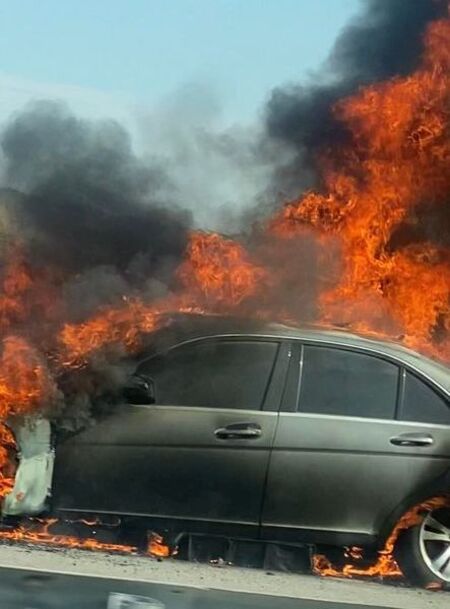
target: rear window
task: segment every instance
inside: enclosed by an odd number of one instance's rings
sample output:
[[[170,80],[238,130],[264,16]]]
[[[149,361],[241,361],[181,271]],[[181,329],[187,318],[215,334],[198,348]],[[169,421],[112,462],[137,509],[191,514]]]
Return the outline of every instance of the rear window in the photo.
[[[395,413],[398,387],[399,369],[396,365],[371,355],[334,348],[309,346],[305,346],[302,377],[300,386],[299,411],[304,412],[334,415],[392,419]]]
[[[413,374],[406,372],[404,396],[400,410],[400,420],[450,425],[450,409],[447,401],[431,387]]]

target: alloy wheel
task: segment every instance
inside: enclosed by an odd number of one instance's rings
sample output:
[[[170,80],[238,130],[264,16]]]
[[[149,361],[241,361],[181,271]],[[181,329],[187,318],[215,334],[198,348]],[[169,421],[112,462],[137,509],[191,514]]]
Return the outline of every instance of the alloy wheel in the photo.
[[[446,582],[450,582],[450,519],[448,510],[439,509],[428,513],[421,524],[419,536],[420,550],[423,559],[430,570],[442,580]]]

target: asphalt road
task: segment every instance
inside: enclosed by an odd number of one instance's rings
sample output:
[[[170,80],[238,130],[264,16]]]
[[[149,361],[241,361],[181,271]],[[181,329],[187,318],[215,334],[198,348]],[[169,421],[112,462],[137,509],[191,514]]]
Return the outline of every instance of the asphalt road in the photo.
[[[7,609],[295,609],[364,609],[367,605],[312,600],[193,587],[95,577],[91,577],[9,568],[0,568],[0,607]],[[386,609],[378,604],[372,609]]]
[[[147,596],[158,599],[169,609],[231,609],[235,608],[282,609],[358,609],[362,607],[398,609],[448,609],[450,594],[443,592],[434,592],[406,587],[402,585],[388,585],[370,581],[347,580],[243,568],[232,566],[214,566],[169,559],[160,562],[145,556],[116,554],[22,544],[6,544],[0,544],[0,609],[154,609],[150,606],[129,604],[122,607],[116,603],[108,607],[108,595],[115,592]]]

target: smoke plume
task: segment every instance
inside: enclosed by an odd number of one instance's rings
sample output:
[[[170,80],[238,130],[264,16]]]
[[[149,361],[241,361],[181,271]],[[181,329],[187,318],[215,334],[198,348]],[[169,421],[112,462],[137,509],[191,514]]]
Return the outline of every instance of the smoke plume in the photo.
[[[109,400],[124,381],[129,368],[119,361],[141,333],[153,332],[161,313],[189,310],[252,315],[298,321],[325,320],[332,323],[366,322],[378,331],[403,330],[426,344],[440,331],[446,340],[449,331],[447,264],[442,248],[450,243],[449,207],[440,205],[447,193],[444,166],[447,153],[437,154],[446,135],[435,130],[424,139],[423,98],[407,97],[413,110],[394,144],[384,132],[385,121],[355,136],[355,121],[373,126],[361,110],[343,114],[342,100],[367,85],[395,77],[389,92],[419,66],[427,23],[446,15],[447,0],[416,0],[413,7],[405,0],[367,0],[361,14],[341,33],[326,63],[310,83],[274,89],[265,110],[265,132],[236,128],[221,132],[213,99],[197,109],[198,95],[184,91],[155,116],[142,119],[145,158],[137,158],[125,129],[113,121],[92,122],[76,118],[65,106],[51,101],[34,104],[13,118],[2,135],[0,210],[0,281],[3,287],[0,314],[3,343],[16,346],[25,337],[34,361],[44,360],[42,378],[57,378],[58,406],[64,400],[66,417],[88,420],[93,401]],[[417,272],[431,283],[440,276],[439,291],[422,306],[426,314],[402,316],[411,301]],[[343,293],[359,305],[336,313],[328,301],[328,316],[323,317],[323,293],[341,305]],[[431,84],[430,111],[433,125],[441,126],[443,113]],[[219,234],[190,233],[193,226],[237,233],[234,240]],[[407,181],[425,160],[421,190]],[[324,158],[332,159],[333,171],[326,183]],[[416,317],[423,321],[418,332],[413,326]],[[354,223],[361,230],[356,237],[350,229]],[[255,222],[272,212],[271,221]],[[291,197],[296,199],[288,206],[279,205]],[[420,247],[432,240],[433,248]]]
[[[43,361],[56,346],[53,341],[62,323],[83,321],[105,306],[120,306],[124,297],[137,297],[149,301],[170,291],[174,270],[179,264],[185,251],[192,218],[190,213],[164,197],[170,191],[168,175],[157,162],[143,164],[133,153],[128,134],[115,121],[89,122],[75,117],[64,105],[54,102],[40,102],[29,107],[13,118],[4,131],[1,140],[3,156],[0,202],[1,257],[0,280],[3,286],[0,313],[4,345],[13,344],[19,335],[43,351]],[[128,370],[120,361],[120,352],[92,357],[87,367],[59,376],[58,385],[65,397],[65,417],[76,419],[77,425],[88,420],[93,398],[97,401],[123,384]],[[49,356],[49,376],[53,366]]]
[[[152,277],[168,280],[170,270],[178,263],[186,245],[186,239],[191,220],[189,213],[162,199],[161,193],[167,189],[168,177],[158,165],[145,165],[134,156],[128,134],[115,122],[92,123],[76,118],[62,105],[50,102],[41,102],[21,113],[11,122],[3,134],[2,143],[6,165],[5,186],[22,192],[19,213],[29,236],[26,246],[32,253],[32,259],[41,266],[54,266],[55,262],[66,281],[76,276],[76,284],[86,292],[86,284],[91,277],[93,285],[100,284],[97,294],[107,292],[106,285],[110,277],[112,292],[121,291],[121,280],[140,287]],[[93,269],[100,269],[98,278]]]
[[[284,143],[287,148],[295,153],[294,161],[276,168],[273,189],[286,198],[298,196],[301,189],[321,186],[316,170],[317,155],[331,146],[335,147],[348,142],[350,135],[343,123],[336,118],[333,107],[338,100],[355,92],[362,86],[396,76],[405,76],[417,67],[423,48],[423,34],[428,22],[447,15],[448,0],[416,0],[412,3],[404,0],[366,0],[363,5],[363,10],[340,34],[327,60],[318,73],[313,74],[310,82],[280,87],[273,90],[266,108],[266,127],[269,138]]]

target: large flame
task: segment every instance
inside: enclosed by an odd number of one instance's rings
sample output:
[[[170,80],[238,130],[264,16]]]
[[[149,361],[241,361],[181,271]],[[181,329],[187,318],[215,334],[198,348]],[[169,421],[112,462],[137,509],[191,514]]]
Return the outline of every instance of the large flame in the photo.
[[[422,211],[432,213],[441,206],[448,206],[450,196],[450,18],[432,23],[425,36],[425,51],[420,67],[409,76],[366,87],[353,96],[340,101],[334,108],[335,115],[347,128],[349,135],[347,146],[324,151],[318,161],[322,172],[323,188],[321,192],[310,192],[283,207],[269,222],[266,234],[259,237],[258,253],[265,238],[269,244],[274,234],[280,239],[302,239],[313,231],[326,249],[330,236],[339,241],[343,265],[332,289],[325,290],[319,297],[319,320],[327,323],[351,325],[356,329],[403,336],[405,343],[431,355],[450,361],[450,247],[438,246],[423,238],[395,248],[393,241],[398,230],[413,232]],[[169,310],[199,308],[211,311],[234,312],[257,295],[268,295],[293,279],[306,262],[293,259],[290,268],[273,268],[249,253],[242,244],[213,233],[192,233],[184,261],[176,272],[181,286],[177,294],[150,306],[129,299],[121,309],[104,311],[96,318],[78,326],[65,326],[60,339],[76,357],[101,347],[107,342],[119,341],[129,346],[135,344],[141,331],[148,331],[157,325],[155,315]],[[273,317],[280,316],[282,309],[272,307]]]
[[[305,194],[284,206],[257,234],[245,240],[233,240],[214,233],[195,232],[191,234],[184,261],[175,274],[176,284],[169,295],[149,303],[139,295],[124,294],[122,306],[99,309],[93,316],[78,323],[65,323],[58,270],[35,271],[20,247],[13,248],[5,258],[0,279],[0,419],[34,413],[58,400],[57,374],[81,366],[106,346],[117,345],[131,351],[138,348],[141,336],[160,327],[169,312],[190,311],[227,314],[235,312],[291,320],[292,315],[277,296],[296,285],[309,261],[299,257],[277,265],[281,257],[266,255],[278,247],[280,251],[288,241],[314,239],[318,246],[317,271],[330,266],[329,252],[339,251],[342,261],[333,284],[318,293],[318,321],[329,324],[343,324],[380,335],[401,336],[406,344],[450,362],[450,246],[422,230],[423,218],[440,214],[450,200],[450,18],[433,22],[426,31],[423,59],[412,75],[365,87],[334,106],[335,117],[347,128],[347,142],[322,151],[318,163],[323,188]],[[10,458],[15,442],[6,428],[0,427],[0,497],[11,489],[14,469]],[[392,547],[399,528],[370,574],[395,573],[397,568],[392,559]],[[59,543],[45,525],[41,532],[18,529],[14,538]],[[323,573],[334,569],[316,557],[316,569]],[[340,572],[358,574],[358,568],[349,567]],[[67,545],[78,547],[72,539]],[[295,321],[302,322],[301,312]],[[415,515],[408,526],[416,522]]]
[[[58,301],[56,288],[50,278],[50,269],[34,269],[27,261],[23,246],[15,244],[7,251],[0,276],[1,287],[0,296],[0,331],[3,336],[12,327],[19,325],[26,326],[38,316],[41,324],[45,324],[49,318],[55,315],[58,309]],[[53,271],[54,279],[58,273]]]
[[[204,302],[214,309],[225,311],[234,310],[246,299],[254,295],[256,291],[261,290],[269,281],[268,272],[251,260],[249,255],[242,245],[225,238],[217,234],[193,233],[186,254],[186,260],[179,268],[177,274],[184,288],[195,302]]]
[[[383,301],[390,316],[397,324],[407,343],[450,360],[450,251],[448,247],[439,248],[423,240],[396,250],[392,249],[391,242],[396,230],[404,223],[414,224],[421,209],[448,205],[450,196],[450,19],[432,23],[425,37],[425,53],[420,67],[410,76],[367,87],[353,96],[338,103],[334,109],[337,118],[344,123],[351,135],[350,144],[342,149],[325,151],[321,159],[324,187],[324,193],[311,192],[286,206],[272,221],[271,230],[283,237],[301,236],[306,226],[311,227],[321,236],[330,233],[339,236],[344,262],[343,271],[335,287],[321,295],[321,309],[323,318],[336,322],[343,320],[370,327],[376,307]]]
[[[181,287],[176,293],[147,305],[140,299],[125,299],[122,307],[102,310],[98,315],[81,324],[65,324],[60,333],[59,338],[64,366],[77,365],[94,352],[109,344],[120,344],[131,350],[136,348],[142,335],[153,331],[161,326],[163,315],[169,312],[230,312],[237,309],[243,301],[256,293],[267,280],[267,271],[253,262],[243,246],[218,234],[199,232],[192,233],[186,254],[186,258],[176,272]]]
[[[58,392],[55,382],[42,356],[22,338],[15,336],[8,336],[3,341],[3,351],[0,357],[0,419],[4,420],[11,415],[26,415],[35,412],[38,408],[50,406],[57,396]]]

